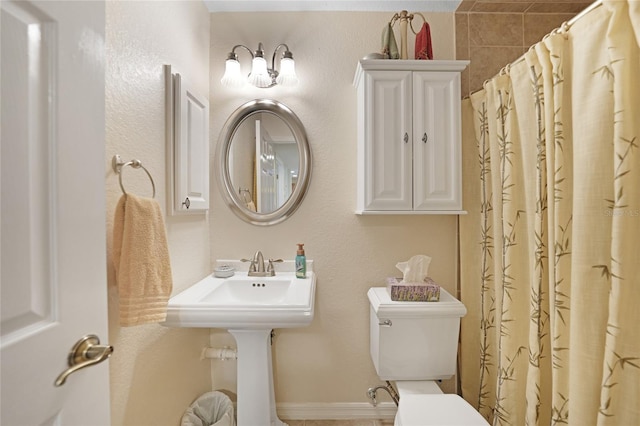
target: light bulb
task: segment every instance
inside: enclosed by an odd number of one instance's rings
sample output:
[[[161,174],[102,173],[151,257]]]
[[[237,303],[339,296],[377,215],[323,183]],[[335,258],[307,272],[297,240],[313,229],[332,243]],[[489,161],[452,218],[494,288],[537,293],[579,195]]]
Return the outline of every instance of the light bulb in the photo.
[[[293,59],[285,57],[281,59],[280,66],[280,72],[276,80],[277,84],[284,86],[294,86],[298,83],[298,79],[295,72],[295,63]]]
[[[267,70],[267,65],[266,60],[262,57],[257,56],[253,59],[252,66],[252,70],[249,76],[249,82],[253,85],[257,87],[264,88],[268,87],[272,84],[272,80]]]
[[[240,64],[237,60],[231,59],[226,59],[225,72],[221,80],[221,84],[225,86],[232,87],[241,87],[246,83],[246,79],[242,77],[241,71]]]

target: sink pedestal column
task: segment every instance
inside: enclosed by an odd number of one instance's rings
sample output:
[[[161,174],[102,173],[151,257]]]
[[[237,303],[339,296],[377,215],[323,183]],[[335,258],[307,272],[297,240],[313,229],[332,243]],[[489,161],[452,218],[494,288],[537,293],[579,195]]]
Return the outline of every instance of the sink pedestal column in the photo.
[[[239,330],[230,329],[228,330],[234,337],[237,344],[237,426],[287,426],[276,416],[275,401],[271,347],[271,330]]]

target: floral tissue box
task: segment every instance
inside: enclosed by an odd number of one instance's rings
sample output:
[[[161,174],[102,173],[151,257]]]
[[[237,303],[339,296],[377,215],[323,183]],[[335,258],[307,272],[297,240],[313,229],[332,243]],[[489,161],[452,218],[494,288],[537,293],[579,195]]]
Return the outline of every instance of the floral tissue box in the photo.
[[[434,282],[431,278],[427,277],[425,278],[424,282],[412,283],[403,283],[401,278],[388,277],[387,280],[387,289],[390,295],[392,301],[428,302],[435,302],[439,301],[440,293],[440,286]]]

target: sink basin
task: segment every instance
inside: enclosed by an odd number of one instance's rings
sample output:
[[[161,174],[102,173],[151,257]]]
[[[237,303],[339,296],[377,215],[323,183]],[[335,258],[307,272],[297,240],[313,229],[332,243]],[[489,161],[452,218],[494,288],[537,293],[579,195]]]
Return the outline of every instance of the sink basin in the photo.
[[[234,337],[237,344],[237,426],[267,425],[276,426],[287,426],[277,416],[275,400],[272,359],[272,328],[304,327],[310,324],[314,315],[316,277],[312,268],[312,261],[307,262],[307,278],[296,279],[293,261],[286,261],[281,264],[285,271],[276,271],[275,277],[251,277],[245,272],[238,272],[230,278],[218,278],[210,275],[169,300],[165,325],[171,327],[189,327],[226,328]],[[238,269],[244,265],[238,261],[223,261],[232,264]]]
[[[250,277],[242,275],[226,279],[213,290],[202,298],[201,302],[213,306],[238,306],[262,308],[282,307],[286,306],[293,307],[304,307],[308,305],[310,296],[308,283],[300,282],[293,277],[266,277],[262,278]]]
[[[265,329],[299,327],[308,325],[313,320],[315,292],[315,274],[310,270],[305,279],[296,278],[294,272],[279,272],[273,277],[249,277],[246,272],[238,272],[230,278],[218,278],[210,275],[169,300],[165,325],[175,327],[196,327],[238,329]]]

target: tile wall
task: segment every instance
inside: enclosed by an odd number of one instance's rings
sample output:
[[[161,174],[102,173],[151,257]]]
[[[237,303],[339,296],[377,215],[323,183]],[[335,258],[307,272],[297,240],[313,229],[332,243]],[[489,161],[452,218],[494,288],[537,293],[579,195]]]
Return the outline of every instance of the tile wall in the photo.
[[[463,0],[455,14],[456,50],[456,59],[470,60],[470,65],[462,75],[462,97],[481,88],[484,81],[496,75],[501,68],[519,58],[529,47],[542,39],[545,35],[589,6],[589,2],[578,0]]]

